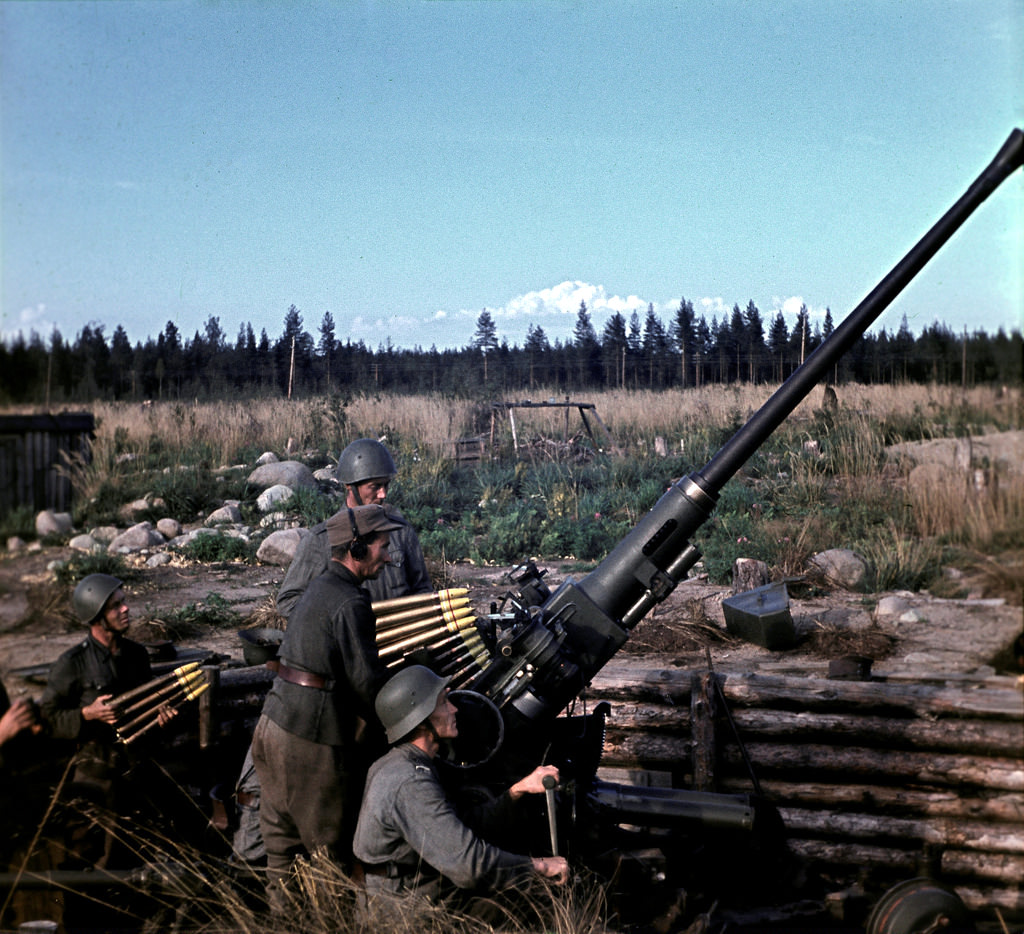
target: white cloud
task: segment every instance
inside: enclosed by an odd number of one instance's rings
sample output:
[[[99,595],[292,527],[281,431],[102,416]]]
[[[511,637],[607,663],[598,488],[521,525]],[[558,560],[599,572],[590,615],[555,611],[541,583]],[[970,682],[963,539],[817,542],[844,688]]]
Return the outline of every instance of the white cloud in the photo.
[[[13,338],[19,334],[27,341],[33,331],[45,340],[51,336],[56,326],[48,314],[46,305],[40,302],[34,306],[26,307],[19,311],[10,326],[5,319],[0,330],[0,338],[4,339]]]
[[[769,316],[773,318],[780,309],[785,317],[795,320],[801,309],[806,303],[802,296],[792,296],[785,298],[775,296],[772,300],[772,307],[769,312]],[[816,306],[807,304],[809,321],[824,320],[827,310],[827,306]]]

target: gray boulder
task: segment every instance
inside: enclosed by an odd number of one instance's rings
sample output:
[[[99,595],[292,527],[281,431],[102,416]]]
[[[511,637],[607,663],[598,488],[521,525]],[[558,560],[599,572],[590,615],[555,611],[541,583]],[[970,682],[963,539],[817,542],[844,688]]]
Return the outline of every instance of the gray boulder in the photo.
[[[111,553],[129,553],[143,550],[165,544],[165,539],[152,525],[149,521],[144,521],[134,525],[120,534],[109,544],[108,549]]]
[[[257,467],[247,478],[248,483],[263,490],[276,485],[285,485],[294,490],[302,488],[317,489],[317,484],[310,469],[304,464],[298,461],[283,461],[275,463],[270,463]]]
[[[266,513],[272,511],[279,505],[284,503],[294,496],[294,490],[289,486],[282,484],[277,484],[263,491],[257,498],[257,506],[261,513]]]
[[[116,538],[120,530],[115,526],[106,526],[96,527],[90,530],[88,534],[99,543],[107,545]]]
[[[57,512],[47,509],[38,513],[35,521],[36,533],[41,538],[51,534],[62,535],[69,533],[73,527],[72,516],[67,512]]]
[[[178,537],[181,533],[181,523],[174,519],[165,517],[158,520],[156,527],[159,532],[168,540]]]
[[[269,464],[278,463],[279,459],[274,453],[269,451],[263,453],[256,461],[257,465],[261,466]]]
[[[867,573],[867,564],[863,559],[850,549],[830,549],[811,557],[810,564],[823,575],[826,580],[834,585],[852,590],[858,589],[862,583]]]
[[[288,529],[273,532],[264,539],[257,551],[257,559],[263,563],[286,567],[291,563],[303,535],[310,534],[306,529]]]
[[[69,547],[75,550],[90,553],[98,550],[103,547],[91,534],[81,534],[73,537],[68,543]]]
[[[238,524],[242,522],[242,518],[241,513],[237,505],[233,503],[228,503],[209,514],[206,519],[206,525],[212,525],[224,523],[234,524]]]

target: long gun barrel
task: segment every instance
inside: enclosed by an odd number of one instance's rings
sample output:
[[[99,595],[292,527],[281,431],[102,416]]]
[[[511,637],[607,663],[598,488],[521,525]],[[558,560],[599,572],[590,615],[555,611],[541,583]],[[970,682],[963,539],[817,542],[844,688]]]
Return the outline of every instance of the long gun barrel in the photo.
[[[530,721],[544,714],[555,715],[569,703],[626,641],[630,629],[670,594],[701,555],[689,539],[711,515],[723,486],[786,418],[985,199],[1024,162],[1024,132],[1015,128],[994,158],[963,195],[817,349],[715,455],[707,465],[672,486],[631,532],[580,583],[568,578],[553,595],[539,591],[543,599],[530,624],[508,640],[486,670],[469,687],[490,697],[508,715],[512,708]]]

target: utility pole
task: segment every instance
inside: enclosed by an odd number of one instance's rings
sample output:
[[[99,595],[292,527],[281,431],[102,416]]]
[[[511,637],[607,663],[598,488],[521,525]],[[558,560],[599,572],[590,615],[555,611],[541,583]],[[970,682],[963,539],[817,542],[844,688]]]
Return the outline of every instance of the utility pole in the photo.
[[[295,360],[295,338],[293,334],[291,345],[290,364],[287,397],[290,400],[292,396]]]

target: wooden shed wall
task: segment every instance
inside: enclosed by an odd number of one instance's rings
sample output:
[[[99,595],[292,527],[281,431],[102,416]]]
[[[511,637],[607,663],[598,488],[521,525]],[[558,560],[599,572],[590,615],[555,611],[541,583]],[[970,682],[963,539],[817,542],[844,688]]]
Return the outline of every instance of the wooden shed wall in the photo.
[[[91,413],[63,413],[27,415],[0,415],[0,513],[6,513],[18,507],[30,506],[33,510],[51,509],[66,512],[71,508],[72,490],[70,480],[57,469],[68,458],[81,458],[87,463],[91,455],[91,440],[95,431],[95,420]]]

